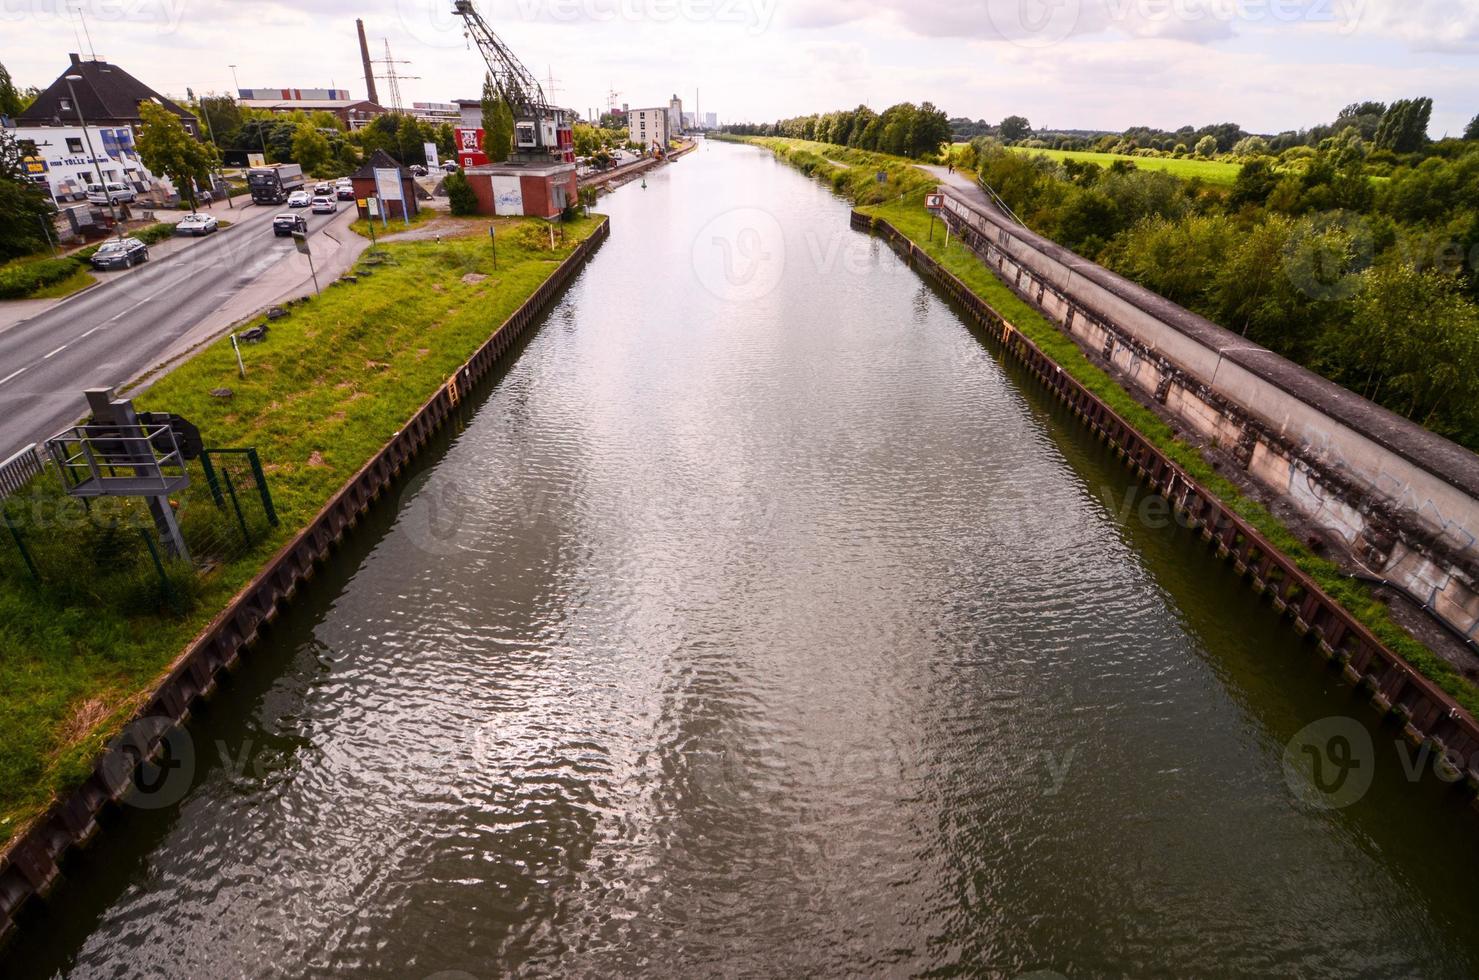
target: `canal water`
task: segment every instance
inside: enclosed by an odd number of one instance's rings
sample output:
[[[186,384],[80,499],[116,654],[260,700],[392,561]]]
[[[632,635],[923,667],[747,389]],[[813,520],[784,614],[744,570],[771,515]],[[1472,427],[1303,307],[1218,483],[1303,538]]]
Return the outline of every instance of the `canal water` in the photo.
[[[754,148],[712,144],[606,199],[614,233],[456,433],[330,564],[188,732],[177,769],[123,811],[9,953],[9,976],[486,978],[515,974],[1457,977],[1479,973],[1475,818],[1421,765],[1226,568],[1137,491],[1120,466],[1045,398],[887,248],[847,228],[847,204]]]

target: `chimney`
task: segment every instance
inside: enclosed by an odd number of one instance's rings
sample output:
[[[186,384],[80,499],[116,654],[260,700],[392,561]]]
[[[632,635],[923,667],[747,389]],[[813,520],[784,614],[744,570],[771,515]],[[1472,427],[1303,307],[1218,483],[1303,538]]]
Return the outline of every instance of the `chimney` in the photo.
[[[80,57],[78,53],[69,53],[70,62],[72,66],[79,66],[81,61]]]
[[[378,104],[378,100],[372,66],[365,32],[362,20],[357,18],[356,23],[366,85],[368,101]]]

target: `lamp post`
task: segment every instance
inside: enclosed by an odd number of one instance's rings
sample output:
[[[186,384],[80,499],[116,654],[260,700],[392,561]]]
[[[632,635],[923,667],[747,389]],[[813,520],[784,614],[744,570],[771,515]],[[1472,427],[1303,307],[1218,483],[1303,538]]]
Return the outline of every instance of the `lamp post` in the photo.
[[[116,207],[111,196],[108,192],[106,179],[102,175],[102,170],[91,141],[89,132],[73,87],[73,82],[83,80],[82,76],[74,74],[67,74],[64,78],[67,84],[73,107],[77,114],[89,152],[90,161],[93,165],[98,167],[97,174],[98,184],[102,187],[104,196],[108,203],[114,223],[114,229],[119,238],[123,237]]]
[[[206,105],[204,97],[199,102],[201,110],[206,122],[209,137],[213,145],[215,144],[213,128]],[[221,174],[221,183],[226,186],[226,197],[228,204],[228,209],[234,209],[229,186],[226,182],[223,174]]]

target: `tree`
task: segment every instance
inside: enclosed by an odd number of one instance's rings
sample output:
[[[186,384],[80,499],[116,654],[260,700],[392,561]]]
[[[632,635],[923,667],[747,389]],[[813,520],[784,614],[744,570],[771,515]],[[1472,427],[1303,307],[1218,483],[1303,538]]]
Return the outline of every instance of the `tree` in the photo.
[[[1209,134],[1203,137],[1196,143],[1195,152],[1198,157],[1209,158],[1215,155],[1218,150],[1218,142],[1215,136]]]
[[[466,176],[459,170],[448,174],[444,182],[444,187],[449,199],[451,213],[455,215],[472,215],[478,213],[478,200]]]
[[[1228,201],[1229,210],[1237,211],[1247,206],[1263,206],[1281,179],[1268,160],[1259,158],[1253,160],[1241,167]]]
[[[294,160],[301,166],[306,174],[321,175],[333,157],[332,149],[328,140],[321,131],[309,122],[303,122],[298,125],[294,134],[292,146]]]
[[[1476,115],[1472,121],[1468,124],[1463,137],[1466,141],[1479,141],[1479,115]]]
[[[514,122],[511,108],[499,94],[490,77],[486,77],[482,96],[482,116],[484,135],[484,151],[491,162],[501,162],[507,160],[512,151]]]
[[[1430,124],[1433,102],[1431,98],[1402,99],[1391,104],[1376,131],[1373,141],[1378,148],[1391,150],[1397,153],[1411,153],[1422,149],[1428,142],[1427,132]]]
[[[9,72],[4,65],[0,63],[0,115],[13,118],[21,112],[24,107],[21,95],[16,88]]]
[[[6,220],[0,222],[0,262],[39,252],[49,245],[45,228],[49,226],[55,209],[43,186],[27,181],[22,161],[22,152],[16,140],[7,130],[0,129],[0,214],[6,215]]]
[[[1000,125],[998,131],[999,138],[1003,141],[1009,143],[1024,139],[1031,135],[1032,129],[1028,119],[1019,115],[1012,115],[1004,119]]]
[[[215,148],[196,139],[187,132],[178,117],[163,106],[148,101],[139,103],[141,122],[137,143],[140,158],[150,171],[167,176],[175,186],[182,199],[187,201],[192,211],[196,209],[196,182],[209,182],[210,170],[219,163],[219,155]]]
[[[202,120],[206,125],[206,131],[216,146],[223,148],[232,148],[240,133],[244,121],[241,108],[235,100],[228,96],[205,96],[199,100],[197,108]]]

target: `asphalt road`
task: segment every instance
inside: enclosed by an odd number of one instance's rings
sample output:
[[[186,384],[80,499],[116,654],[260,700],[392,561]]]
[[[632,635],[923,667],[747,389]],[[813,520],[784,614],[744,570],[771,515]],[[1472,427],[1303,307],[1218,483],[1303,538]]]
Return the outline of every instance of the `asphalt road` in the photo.
[[[216,310],[297,254],[291,238],[273,236],[270,219],[287,207],[240,205],[233,211],[218,212],[235,226],[206,237],[167,258],[153,259],[131,270],[96,273],[101,284],[0,332],[0,460],[67,427],[85,413],[84,388],[122,385],[162,362],[168,350]],[[302,210],[309,223],[310,243],[329,225],[344,226],[352,219],[353,202],[341,202],[337,215],[314,215]]]

